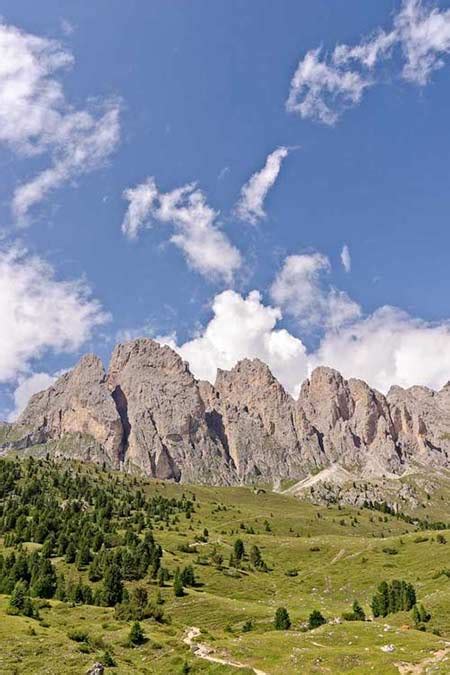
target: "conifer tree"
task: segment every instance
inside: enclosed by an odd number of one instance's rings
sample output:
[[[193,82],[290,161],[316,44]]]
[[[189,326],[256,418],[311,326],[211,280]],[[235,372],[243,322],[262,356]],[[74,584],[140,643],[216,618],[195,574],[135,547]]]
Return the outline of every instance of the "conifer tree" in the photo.
[[[289,615],[287,609],[283,607],[281,607],[276,610],[274,621],[274,625],[276,630],[287,630],[291,627],[291,623]]]

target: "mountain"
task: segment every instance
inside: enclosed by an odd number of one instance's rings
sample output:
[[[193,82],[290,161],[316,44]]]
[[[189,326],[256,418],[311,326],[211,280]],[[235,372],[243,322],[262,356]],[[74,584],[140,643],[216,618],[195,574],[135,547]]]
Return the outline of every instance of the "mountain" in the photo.
[[[299,481],[325,470],[327,475],[342,475],[370,480],[378,477],[393,478],[421,468],[450,468],[450,382],[439,392],[417,386],[405,389],[395,386],[385,396],[358,379],[345,380],[336,370],[318,367],[303,384],[298,400],[294,400],[274,377],[267,365],[257,359],[244,359],[229,371],[218,370],[215,384],[196,380],[181,357],[170,348],[149,339],[138,339],[115,347],[107,373],[98,357],[89,354],[46,391],[34,395],[15,424],[0,424],[0,448],[4,453],[10,451],[73,458],[100,463],[107,467],[180,482],[231,485],[256,482],[278,484],[284,480]]]

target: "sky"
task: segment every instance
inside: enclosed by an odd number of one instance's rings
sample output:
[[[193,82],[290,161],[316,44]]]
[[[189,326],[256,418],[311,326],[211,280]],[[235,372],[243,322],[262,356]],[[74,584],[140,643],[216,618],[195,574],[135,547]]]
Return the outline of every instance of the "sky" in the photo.
[[[97,0],[93,3],[43,0],[39,3],[2,0],[0,15],[0,418],[14,420],[32,393],[48,386],[86,352],[96,352],[106,365],[116,342],[147,335],[173,347],[188,361],[195,376],[214,382],[216,368],[231,368],[240,358],[262,358],[293,396],[314,367],[327,364],[386,393],[391,385],[441,387],[450,379],[449,266],[449,209],[450,3],[421,1],[299,0],[194,0],[190,2]]]

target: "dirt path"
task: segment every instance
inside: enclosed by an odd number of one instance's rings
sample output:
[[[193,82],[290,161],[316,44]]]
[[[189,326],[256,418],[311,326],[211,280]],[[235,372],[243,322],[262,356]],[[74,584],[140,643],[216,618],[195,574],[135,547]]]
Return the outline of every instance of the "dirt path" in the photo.
[[[341,549],[331,561],[329,564],[332,565],[339,561],[345,554],[345,549]]]
[[[428,658],[417,664],[413,664],[405,662],[399,662],[395,664],[399,671],[400,675],[424,675],[428,672],[428,668],[437,665],[443,661],[446,656],[450,653],[450,645],[436,652],[435,652],[433,656]]]
[[[196,627],[190,627],[182,641],[191,648],[193,654],[197,657],[210,662],[226,665],[240,669],[247,668],[252,669],[255,675],[268,675],[267,673],[240,662],[231,660],[223,657],[219,657],[213,648],[203,643],[195,642],[195,639],[201,635],[200,629]]]

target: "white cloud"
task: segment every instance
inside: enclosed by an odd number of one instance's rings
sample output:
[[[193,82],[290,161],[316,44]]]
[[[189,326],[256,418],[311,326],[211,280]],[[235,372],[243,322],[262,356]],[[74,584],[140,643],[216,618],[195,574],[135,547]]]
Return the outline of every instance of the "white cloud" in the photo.
[[[270,291],[272,299],[287,313],[295,317],[302,328],[309,329],[323,327],[336,328],[360,315],[361,311],[359,305],[349,298],[345,292],[337,290],[325,284],[322,279],[331,270],[328,258],[319,252],[311,254],[291,255],[286,258],[280,271],[272,284]]]
[[[351,270],[351,257],[350,253],[349,248],[346,243],[344,245],[341,252],[341,261],[344,268],[348,274]]]
[[[395,26],[398,33],[405,60],[403,71],[404,78],[420,85],[424,85],[428,82],[432,72],[444,65],[441,56],[450,52],[450,10],[442,11],[434,7],[425,7],[420,0],[407,0],[395,20]]]
[[[242,358],[258,358],[267,363],[276,377],[291,394],[297,396],[303,381],[314,368],[320,365],[336,368],[347,378],[354,377],[361,378],[385,394],[393,383],[407,388],[416,384],[439,389],[450,379],[450,324],[445,322],[436,325],[411,317],[397,308],[382,307],[366,318],[354,318],[351,323],[326,330],[317,349],[308,354],[301,339],[284,329],[277,327],[282,318],[281,308],[265,305],[258,291],[252,291],[246,298],[230,289],[215,296],[212,306],[213,317],[197,336],[183,344],[178,344],[174,334],[158,340],[177,350],[188,363],[195,377],[214,383],[217,368],[230,369]]]
[[[16,249],[0,250],[0,313],[2,324],[0,334],[0,381],[10,381],[27,372],[32,361],[42,356],[46,351],[67,352],[77,351],[92,334],[94,329],[107,321],[108,317],[97,300],[91,298],[89,289],[86,284],[80,281],[59,281],[55,279],[53,269],[40,258],[31,256]]]
[[[222,278],[230,283],[235,272],[241,265],[241,257],[237,248],[231,244],[224,232],[219,229],[218,220],[219,213],[212,209],[207,203],[204,193],[192,183],[163,194],[157,190],[154,179],[148,178],[144,183],[124,192],[124,196],[130,203],[122,224],[122,230],[129,238],[136,238],[140,230],[150,225],[152,220],[172,225],[174,229],[170,241],[183,251],[189,266],[209,278]]]
[[[147,322],[140,326],[132,327],[121,329],[117,332],[115,336],[115,340],[117,343],[121,343],[137,339],[141,337],[153,337],[155,334],[155,330],[151,323]]]
[[[136,238],[139,232],[145,225],[155,200],[158,194],[154,178],[147,178],[143,183],[138,185],[134,188],[128,188],[123,192],[123,196],[129,203],[121,228],[123,233],[131,239]]]
[[[336,123],[343,109],[356,104],[361,100],[364,91],[371,83],[371,79],[355,70],[347,70],[331,60],[330,64],[320,59],[321,49],[310,50],[299,64],[291,82],[290,92],[286,105],[288,112],[298,113],[304,118],[312,118],[330,126]]]
[[[289,391],[296,394],[298,383],[302,381],[307,373],[306,351],[302,342],[284,329],[275,328],[282,315],[280,309],[263,305],[259,291],[251,291],[246,298],[230,289],[215,296],[212,306],[213,316],[201,335],[177,347],[173,336],[164,341],[177,349],[184,359],[188,361],[193,372],[196,377],[214,382],[217,368],[230,369],[242,358],[259,358],[270,366],[275,375]]]
[[[369,316],[339,330],[325,335],[316,353],[309,356],[310,369],[320,364],[333,367],[341,371],[345,377],[356,377],[366,380],[372,386],[386,393],[392,384],[408,387],[417,384],[439,389],[450,379],[450,325],[446,322],[439,324],[433,324],[411,317],[406,313],[394,307],[382,307]]]
[[[429,80],[432,72],[444,65],[442,57],[450,52],[450,10],[442,11],[419,0],[405,0],[393,21],[392,29],[388,32],[379,29],[372,35],[353,46],[338,44],[330,54],[322,56],[322,49],[311,50],[300,60],[292,80],[288,99],[286,105],[288,111],[330,125],[335,124],[344,110],[359,103],[366,88],[375,84],[379,79],[376,66],[392,58],[396,47],[403,59],[402,78],[420,85],[425,85]]]
[[[61,18],[60,24],[61,30],[64,35],[69,36],[73,34],[75,30],[75,28],[73,24],[69,21],[68,20],[63,18],[62,20]]]
[[[43,372],[36,372],[22,379],[13,394],[14,402],[14,410],[9,414],[8,421],[13,422],[18,418],[27,405],[30,398],[35,394],[48,388],[56,381],[57,377],[56,375],[53,376]]]
[[[288,148],[281,146],[270,154],[267,157],[264,167],[259,171],[253,174],[247,183],[242,187],[240,198],[236,206],[236,213],[240,218],[253,224],[266,216],[264,209],[264,201],[268,192],[274,184],[279,174],[283,160],[285,159],[289,152]]]
[[[13,201],[13,212],[18,221],[25,225],[29,209],[47,196],[48,192],[77,176],[91,171],[103,164],[118,144],[120,134],[119,121],[119,105],[117,101],[106,101],[90,109],[76,111],[66,101],[61,84],[54,75],[73,64],[73,57],[58,42],[26,33],[12,26],[0,24],[0,141],[21,156],[46,155],[50,160],[50,166],[16,189]]]

